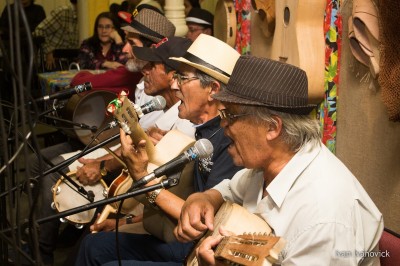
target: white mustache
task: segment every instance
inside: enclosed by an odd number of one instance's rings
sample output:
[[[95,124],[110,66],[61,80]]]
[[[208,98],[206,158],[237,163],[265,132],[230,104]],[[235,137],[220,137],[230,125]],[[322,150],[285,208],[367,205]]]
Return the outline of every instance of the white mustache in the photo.
[[[125,67],[126,67],[128,71],[133,72],[140,72],[142,69],[147,63],[147,61],[145,61],[135,58],[131,58],[126,62]]]

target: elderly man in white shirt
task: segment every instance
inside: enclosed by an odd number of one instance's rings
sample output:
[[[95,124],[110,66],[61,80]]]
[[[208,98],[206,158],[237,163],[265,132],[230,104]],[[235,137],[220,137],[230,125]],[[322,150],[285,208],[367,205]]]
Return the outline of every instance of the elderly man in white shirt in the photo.
[[[202,235],[206,229],[214,230],[214,214],[227,199],[243,206],[251,212],[257,214],[267,222],[276,236],[284,237],[286,244],[280,253],[278,264],[285,265],[379,265],[378,242],[383,230],[383,222],[382,215],[358,181],[342,162],[337,158],[322,144],[318,121],[308,116],[314,106],[307,104],[308,94],[308,85],[306,73],[297,67],[272,60],[246,56],[242,56],[236,64],[226,90],[212,96],[224,103],[226,109],[220,111],[224,133],[233,141],[228,150],[235,164],[248,168],[238,172],[231,180],[225,180],[208,191],[191,195],[183,206],[179,223],[175,231],[176,237],[183,242],[192,240]],[[206,238],[197,250],[199,262],[205,265],[215,265],[214,249],[221,240],[220,236]],[[222,235],[228,233],[221,230]]]

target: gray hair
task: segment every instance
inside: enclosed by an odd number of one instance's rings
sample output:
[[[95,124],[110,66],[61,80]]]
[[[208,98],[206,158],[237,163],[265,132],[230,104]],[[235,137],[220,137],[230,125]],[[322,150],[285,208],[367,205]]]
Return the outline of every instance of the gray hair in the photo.
[[[200,84],[202,88],[205,88],[211,86],[213,82],[218,82],[220,85],[220,89],[221,91],[225,89],[227,85],[218,80],[203,72],[197,69],[196,68],[195,76],[199,78]]]
[[[287,113],[269,109],[265,107],[244,105],[240,105],[240,109],[241,113],[251,114],[257,123],[268,125],[271,124],[277,125],[276,116],[282,119],[282,132],[281,137],[283,142],[287,144],[292,151],[296,152],[302,148],[305,144],[310,143],[314,146],[320,145],[321,135],[320,127],[318,121],[312,118],[308,115],[299,115]]]

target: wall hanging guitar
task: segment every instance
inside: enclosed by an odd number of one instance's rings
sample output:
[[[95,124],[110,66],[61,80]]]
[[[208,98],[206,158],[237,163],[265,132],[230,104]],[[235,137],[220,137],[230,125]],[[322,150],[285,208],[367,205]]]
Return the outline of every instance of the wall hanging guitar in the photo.
[[[275,9],[275,15],[272,14],[271,9],[272,3],[268,4],[270,1],[255,1],[256,8],[259,9],[263,7],[259,2],[264,2],[264,5],[269,9],[265,12],[268,20],[268,16],[272,21],[275,17],[275,27],[271,50],[270,58],[276,60],[294,65],[299,67],[306,71],[308,77],[309,97],[309,102],[315,104],[320,103],[323,99],[325,90],[324,85],[325,61],[325,55],[324,18],[326,4],[326,0],[284,0],[274,1]]]

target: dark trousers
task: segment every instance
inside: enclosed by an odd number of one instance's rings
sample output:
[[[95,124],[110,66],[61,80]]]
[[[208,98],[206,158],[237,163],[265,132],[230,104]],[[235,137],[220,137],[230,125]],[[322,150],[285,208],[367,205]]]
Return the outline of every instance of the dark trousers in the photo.
[[[118,233],[118,245],[121,260],[125,266],[142,265],[182,265],[185,258],[192,248],[193,243],[184,243],[176,242],[166,243],[151,235],[126,233]],[[80,250],[75,264],[76,266],[113,265],[118,265],[116,234],[115,232],[101,232],[99,233],[87,235],[81,244]]]
[[[59,219],[55,219],[39,225],[39,247],[43,263],[46,264],[53,264],[53,253],[57,244],[60,223]],[[40,194],[40,203],[38,207],[38,217],[43,218],[53,215],[57,213],[51,206],[53,199],[53,195],[51,189],[62,175],[55,173],[51,173],[38,180],[39,185],[36,192]],[[42,155],[52,162],[53,164],[57,164],[63,161],[63,158],[58,155],[74,151],[81,147],[81,144],[74,141],[70,141],[45,148],[41,150]],[[30,166],[30,174],[32,178],[37,176],[40,172],[38,159],[36,155],[32,154],[29,158]],[[50,166],[44,163],[46,170]],[[62,171],[67,172],[67,169]]]

